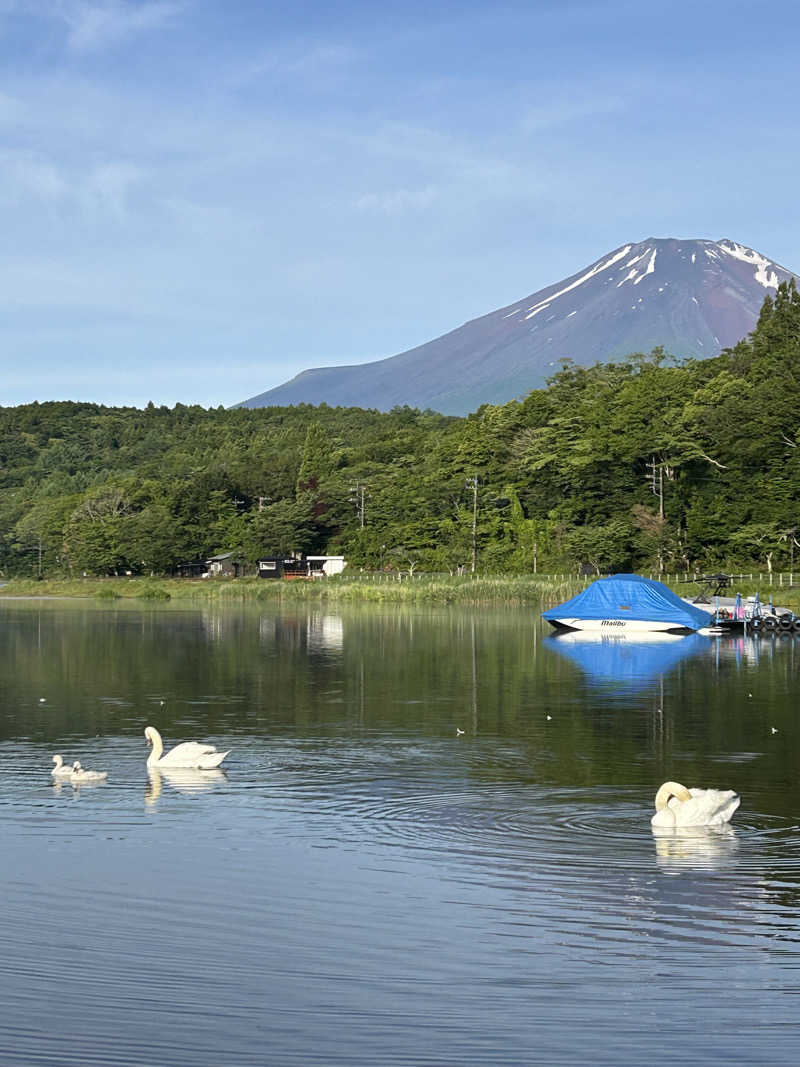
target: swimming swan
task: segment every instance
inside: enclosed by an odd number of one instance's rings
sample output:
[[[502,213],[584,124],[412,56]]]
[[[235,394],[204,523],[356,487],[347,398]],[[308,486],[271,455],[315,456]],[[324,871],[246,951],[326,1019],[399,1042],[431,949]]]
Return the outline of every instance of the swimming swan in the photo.
[[[71,769],[70,780],[73,784],[78,784],[103,781],[108,778],[108,772],[100,772],[83,769],[79,761],[75,761]]]
[[[147,760],[147,768],[156,768],[214,769],[220,765],[230,750],[221,753],[212,745],[195,742],[187,742],[179,744],[162,756],[163,746],[161,735],[153,726],[145,727],[144,734],[148,745],[152,744],[153,749]]]
[[[62,755],[57,754],[52,757],[52,760],[55,765],[50,774],[57,779],[68,778],[72,773],[73,769],[71,765],[64,765]]]
[[[651,821],[652,826],[658,828],[689,827],[718,827],[727,824],[740,804],[740,797],[732,790],[699,789],[695,788],[688,789],[679,783],[668,781],[661,786],[655,797],[656,812]]]

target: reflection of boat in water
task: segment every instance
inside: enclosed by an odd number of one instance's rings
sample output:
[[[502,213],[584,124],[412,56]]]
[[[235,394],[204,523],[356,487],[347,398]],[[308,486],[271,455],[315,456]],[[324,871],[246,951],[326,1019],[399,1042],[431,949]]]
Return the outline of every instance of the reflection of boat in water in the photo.
[[[611,634],[595,631],[573,631],[546,637],[543,644],[580,667],[591,681],[601,683],[616,683],[623,686],[645,685],[653,679],[666,673],[682,660],[709,651],[710,639],[698,634],[682,636],[661,632],[621,634]]]
[[[227,780],[226,774],[221,770],[217,769],[205,770],[182,768],[157,768],[149,767],[148,772],[149,781],[146,793],[146,801],[151,804],[158,799],[162,792],[163,785],[166,784],[176,791],[185,795],[194,795],[212,790],[219,783]]]
[[[712,614],[682,600],[663,583],[634,574],[622,574],[599,579],[578,594],[562,604],[542,613],[542,617],[557,629],[609,633],[642,633],[659,632],[677,634],[691,633],[710,625]]]
[[[734,829],[728,825],[717,828],[703,827],[694,827],[652,828],[656,849],[656,855],[659,867],[676,873],[688,869],[714,869],[726,865],[738,850],[738,842]]]

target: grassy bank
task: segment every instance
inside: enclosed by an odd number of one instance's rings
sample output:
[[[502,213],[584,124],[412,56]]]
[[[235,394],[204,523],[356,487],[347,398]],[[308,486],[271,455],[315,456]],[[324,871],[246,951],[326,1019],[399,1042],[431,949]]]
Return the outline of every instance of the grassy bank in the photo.
[[[317,602],[468,604],[494,603],[552,605],[559,603],[586,587],[586,580],[568,576],[451,577],[422,575],[400,580],[390,575],[352,576],[306,581],[261,580],[256,578],[223,579],[95,578],[41,580],[13,579],[0,589],[0,596],[25,597],[37,596],[74,597],[106,600],[131,599],[156,602],[160,601],[234,603],[251,601],[280,603]],[[758,592],[765,604],[771,595],[775,604],[800,614],[800,587],[760,581],[755,578],[738,582],[730,592],[751,595]],[[697,586],[682,583],[673,587],[680,596],[690,596],[697,592]]]
[[[360,580],[333,577],[310,581],[263,580],[251,578],[204,580],[140,578],[93,578],[50,580],[13,579],[0,589],[0,596],[28,597],[36,596],[75,597],[111,600],[124,598],[158,602],[166,600],[229,603],[246,601],[279,602],[320,602],[324,601],[392,603],[471,604],[501,602],[512,604],[536,603],[557,603],[582,589],[586,583],[575,578],[499,577],[406,577],[401,580],[387,576],[365,577]]]

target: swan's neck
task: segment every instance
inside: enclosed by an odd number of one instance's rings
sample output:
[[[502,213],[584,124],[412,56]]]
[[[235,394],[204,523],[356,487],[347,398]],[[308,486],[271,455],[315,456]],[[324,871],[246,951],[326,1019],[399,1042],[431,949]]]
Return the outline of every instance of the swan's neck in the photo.
[[[53,758],[53,762],[55,766],[53,770],[57,770],[61,768],[63,764],[63,757],[60,755],[55,755]]]
[[[147,760],[147,764],[151,765],[159,761],[163,752],[163,744],[162,739],[158,731],[153,728],[150,737],[151,735],[152,750]]]
[[[671,798],[676,797],[679,801],[683,802],[691,798],[689,791],[682,784],[672,781],[668,781],[663,784],[658,791],[655,798],[655,807],[658,812],[667,809]]]

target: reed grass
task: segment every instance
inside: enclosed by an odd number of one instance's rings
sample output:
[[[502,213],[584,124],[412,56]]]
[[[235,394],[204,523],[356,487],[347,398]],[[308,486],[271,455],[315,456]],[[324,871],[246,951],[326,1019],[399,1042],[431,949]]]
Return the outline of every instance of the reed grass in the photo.
[[[0,596],[21,597],[39,596],[92,598],[105,600],[186,601],[236,603],[249,601],[278,603],[319,602],[451,604],[507,603],[511,605],[534,604],[547,607],[560,603],[579,592],[592,580],[573,576],[474,576],[420,575],[399,577],[392,575],[351,575],[312,580],[266,580],[254,578],[220,579],[135,578],[13,579],[0,588]],[[755,578],[736,584],[730,592],[749,596],[757,592],[765,604],[772,595],[775,605],[800,614],[800,587],[772,585]],[[668,583],[679,596],[691,596],[695,590],[691,585]]]
[[[490,603],[526,604],[558,603],[582,589],[586,583],[576,578],[528,577],[417,576],[390,580],[387,575],[373,582],[366,575],[362,581],[335,577],[313,580],[266,580],[251,578],[194,580],[190,579],[114,578],[51,579],[45,580],[13,579],[0,589],[0,596],[21,597],[41,596],[90,598],[107,600],[126,599],[194,601],[229,603],[245,601],[278,602],[321,602],[467,604]]]

